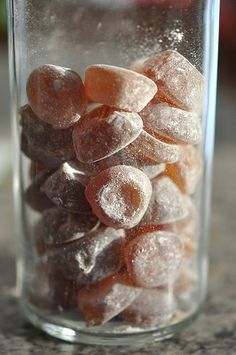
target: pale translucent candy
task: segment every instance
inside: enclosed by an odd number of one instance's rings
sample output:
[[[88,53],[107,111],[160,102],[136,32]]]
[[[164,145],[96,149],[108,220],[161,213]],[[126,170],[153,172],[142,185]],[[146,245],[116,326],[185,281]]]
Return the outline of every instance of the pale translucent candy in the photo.
[[[89,326],[93,326],[103,324],[107,322],[119,314],[133,302],[136,297],[140,294],[141,290],[140,288],[133,287],[126,285],[120,277],[115,275],[107,278],[101,281],[91,285],[88,285],[80,290],[78,294],[78,306],[81,313],[88,327]]]
[[[101,106],[91,111],[80,120],[75,126],[73,132],[73,142],[77,159],[82,162],[95,162],[110,156],[123,148],[136,139],[142,130],[143,124],[141,117],[136,113],[120,111],[116,111],[108,106]]]
[[[102,279],[118,271],[121,266],[121,261],[120,254],[123,241],[125,234],[124,230],[116,230],[112,228],[102,226],[97,229],[88,233],[83,237],[61,246],[48,252],[44,256],[44,260],[53,263],[62,273],[66,279],[73,279],[80,284],[87,283],[92,283]]]
[[[139,296],[131,303],[131,305],[124,310],[121,315],[124,320],[133,325],[145,328],[146,327],[159,326],[163,324],[173,316],[175,309],[175,303],[173,295],[173,291],[171,287],[152,289],[143,289]]]
[[[91,209],[85,197],[85,188],[83,183],[84,175],[81,176],[81,172],[76,170],[70,163],[63,163],[59,169],[50,176],[48,178],[41,187],[41,189],[54,204],[60,207],[62,207],[72,212],[83,214],[91,214]]]
[[[143,66],[145,75],[146,75],[150,78],[157,84],[158,90],[157,96],[160,98],[164,98],[172,104],[177,106],[185,110],[200,112],[202,107],[204,90],[204,77],[187,59],[177,52],[172,50],[166,50],[151,57],[144,62]]]
[[[172,164],[168,164],[166,167],[166,173],[178,186],[182,192],[189,194],[193,194],[195,191],[200,178],[201,178],[203,167],[203,161],[201,156],[197,149],[190,145],[181,145],[180,148],[180,159],[176,163]]]
[[[158,103],[160,104],[149,103],[140,113],[144,123],[145,130],[155,137],[156,134],[172,139],[175,142],[179,143],[196,144],[200,143],[202,136],[202,132],[200,118],[196,113],[192,112],[188,112],[171,106],[166,103]]]
[[[90,163],[84,163],[77,161],[74,162],[75,166],[85,174],[83,175],[87,177],[86,185],[88,183],[89,177],[98,175],[102,171],[113,166],[120,165],[125,165],[132,166],[141,170],[151,179],[159,175],[165,171],[166,165],[163,163],[156,163],[152,160],[147,158],[138,156],[140,154],[136,154],[130,150],[129,145],[111,156],[96,162]]]
[[[148,207],[152,192],[152,186],[148,177],[141,170],[129,166],[119,165],[106,169],[90,181],[86,188],[85,192],[87,199],[91,206],[94,213],[102,223],[115,228],[132,228],[140,222]]]
[[[129,149],[131,153],[140,158],[140,159],[145,161],[145,159],[150,160],[157,163],[167,163],[176,162],[179,158],[180,153],[179,146],[174,144],[169,144],[162,141],[154,137],[145,131],[143,129],[139,136],[129,145]]]
[[[169,177],[165,176],[161,176],[153,179],[152,182],[153,192],[148,209],[141,222],[141,225],[151,225],[166,224],[170,223],[175,222],[184,218],[188,215],[188,207],[184,195],[180,191],[177,186]]]
[[[125,259],[128,272],[130,276],[134,281],[137,286],[148,288],[153,288],[167,284],[172,283],[176,277],[183,257],[183,244],[180,238],[174,233],[166,231],[156,231],[141,235],[133,239],[125,248]]]
[[[186,264],[185,267],[181,267],[181,269],[177,278],[174,283],[173,288],[174,286],[174,294],[177,296],[179,296],[190,293],[192,291],[197,287],[197,276],[191,269],[186,267]]]
[[[142,74],[143,74],[143,64],[148,58],[149,57],[145,57],[138,59],[131,63],[131,66],[130,64],[129,69],[139,73]]]
[[[70,69],[49,64],[45,64],[33,70],[28,79],[26,89],[29,102],[32,109],[42,121],[46,122],[55,128],[59,129],[63,129],[71,126],[80,119],[81,115],[83,115],[86,109],[87,103],[87,98],[85,94],[85,89],[82,81],[79,75]]]
[[[85,87],[87,95],[91,100],[119,109],[132,112],[139,112],[148,104],[157,92],[157,86],[153,81],[143,75],[127,69],[108,65],[101,65],[93,65],[87,68],[85,72]]]
[[[40,246],[44,247],[44,249],[56,247],[69,242],[79,239],[83,237],[90,232],[96,230],[100,224],[96,216],[92,215],[86,215],[69,213],[62,209],[56,207],[45,211],[42,215],[42,217],[37,224],[35,228],[35,237],[37,241],[37,245]],[[40,243],[45,244],[41,246]]]

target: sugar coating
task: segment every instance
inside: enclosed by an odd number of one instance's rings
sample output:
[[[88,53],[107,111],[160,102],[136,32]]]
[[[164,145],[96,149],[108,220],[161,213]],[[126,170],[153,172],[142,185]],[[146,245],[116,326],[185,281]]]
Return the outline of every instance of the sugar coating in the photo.
[[[165,176],[161,176],[152,180],[153,191],[150,203],[148,209],[141,222],[141,225],[154,225],[170,223],[175,222],[182,219],[186,217],[188,213],[188,207],[185,200],[184,196],[181,192],[177,186],[169,177]]]
[[[182,260],[183,254],[183,244],[180,238],[176,234],[165,231],[156,231],[141,235],[132,240],[126,247],[125,254],[125,258],[127,269],[129,274],[135,282],[137,286],[148,288],[153,288],[173,282],[176,276]]]
[[[103,171],[90,181],[86,188],[85,193],[88,201],[92,207],[93,211],[100,221],[109,226],[116,228],[131,228],[139,223],[147,209],[151,197],[152,187],[149,179],[141,170],[129,166],[119,165],[107,169]]]
[[[70,163],[63,163],[58,170],[48,177],[48,178],[41,187],[41,189],[54,204],[60,207],[62,207],[72,212],[83,214],[91,214],[91,209],[85,197],[85,189],[84,185],[81,181],[81,172],[76,170]],[[82,180],[83,182],[83,175]]]
[[[138,157],[143,160],[147,159],[157,163],[167,163],[176,162],[179,158],[180,153],[179,146],[174,144],[169,144],[162,141],[156,138],[155,138],[144,130],[140,134],[129,146],[130,152]]]
[[[37,224],[35,230],[35,236],[40,244],[40,241],[45,244],[45,249],[49,249],[81,238],[88,233],[97,229],[100,224],[96,216],[92,215],[73,214],[61,209],[56,207],[49,210],[44,211],[41,218]]]
[[[200,178],[201,178],[203,169],[203,163],[202,158],[200,154],[197,149],[190,145],[184,145],[180,147],[180,159],[176,163],[172,164],[166,166],[166,174],[173,179],[178,186],[182,192],[189,194],[193,194],[195,191]]]
[[[149,57],[145,57],[138,59],[131,63],[131,66],[130,64],[129,69],[139,73],[142,74],[143,74],[143,64],[148,58]]]
[[[110,156],[123,148],[136,139],[142,130],[143,124],[141,117],[136,113],[116,111],[106,106],[102,106],[91,111],[86,115],[83,118],[74,128],[73,133],[73,141],[77,159],[82,162],[95,162]]]
[[[138,112],[142,110],[154,96],[157,91],[157,86],[153,81],[143,75],[127,69],[108,65],[100,65],[93,65],[87,68],[85,72],[85,86],[87,95],[91,100],[113,107],[123,110],[133,112]]]
[[[87,100],[83,83],[79,75],[70,69],[49,64],[45,64],[33,70],[28,79],[26,89],[29,102],[32,109],[41,120],[51,125],[57,129],[63,129],[71,126],[80,119],[81,115],[85,112],[87,104]]]
[[[69,243],[65,244],[46,254],[45,258],[54,263],[56,266],[61,271],[65,278],[76,280],[79,284],[84,283],[91,283],[104,278],[118,271],[121,265],[120,258],[120,253],[121,247],[125,234],[124,230],[118,230],[102,226]]]
[[[24,105],[20,110],[21,117],[20,124],[22,128],[21,145],[22,150],[29,158],[41,163],[50,168],[58,167],[63,162],[74,158],[75,156],[72,139],[72,132],[71,128],[56,130],[50,125],[39,119],[32,110],[29,105]]]
[[[178,143],[196,144],[200,143],[202,137],[202,133],[201,124],[199,116],[195,113],[182,110],[171,106],[166,103],[158,103],[160,104],[149,103],[140,114],[144,122],[144,129],[155,137],[155,133],[168,138],[169,138]]]
[[[151,57],[144,62],[143,66],[145,75],[146,75],[150,78],[157,84],[158,90],[157,96],[166,99],[171,103],[185,110],[200,112],[203,103],[204,85],[204,77],[189,61],[178,52],[171,50],[166,50]]]
[[[185,294],[189,294],[197,285],[197,276],[189,267],[188,269],[186,265],[185,266],[184,268],[181,267],[180,273],[175,281],[174,286],[174,293],[176,296],[180,296]]]
[[[79,309],[83,316],[88,326],[100,325],[105,323],[120,313],[131,304],[136,297],[141,293],[141,289],[129,286],[123,283],[118,277],[114,276],[115,277],[109,277],[103,280],[92,285],[89,285],[80,290],[78,294],[78,303]]]
[[[173,316],[175,309],[175,303],[173,295],[173,291],[171,287],[167,288],[143,289],[139,296],[135,298],[131,305],[124,310],[121,315],[123,319],[129,322],[130,324],[139,326],[144,328],[152,326],[159,326],[168,320]]]

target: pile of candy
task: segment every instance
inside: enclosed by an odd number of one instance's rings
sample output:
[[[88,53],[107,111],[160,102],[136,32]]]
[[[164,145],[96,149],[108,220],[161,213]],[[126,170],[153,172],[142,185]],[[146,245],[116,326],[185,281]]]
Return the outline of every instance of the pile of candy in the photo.
[[[30,177],[32,181],[24,194],[26,203],[41,215],[34,228],[34,242],[37,259],[34,276],[29,293],[31,302],[38,307],[51,310],[75,309],[89,326],[103,324],[117,316],[132,325],[143,327],[158,326],[170,320],[176,312],[176,297],[192,290],[196,281],[189,268],[189,261],[196,251],[196,212],[191,196],[195,191],[202,169],[201,158],[195,146],[201,143],[202,135],[200,117],[204,86],[204,78],[188,60],[175,51],[167,50],[144,60],[133,63],[129,69],[107,65],[92,65],[86,69],[84,83],[78,74],[70,69],[52,65],[43,65],[35,69],[30,75],[27,82],[27,95],[29,103],[21,108],[21,149],[31,161]]]

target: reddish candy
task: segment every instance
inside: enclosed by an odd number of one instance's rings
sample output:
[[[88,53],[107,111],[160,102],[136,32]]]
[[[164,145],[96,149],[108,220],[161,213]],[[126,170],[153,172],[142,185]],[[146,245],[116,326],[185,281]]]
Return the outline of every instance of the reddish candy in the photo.
[[[112,167],[103,171],[89,182],[86,188],[85,193],[88,200],[94,212],[103,224],[116,228],[131,228],[139,223],[147,209],[150,200],[152,189],[150,181],[146,175],[138,169],[128,166],[121,165]]]
[[[89,98],[94,101],[100,103],[123,110],[133,112],[139,112],[144,108],[157,92],[157,87],[153,81],[143,75],[127,69],[108,65],[92,65],[86,69],[85,76],[85,84],[86,92]]]
[[[87,104],[87,100],[83,83],[79,75],[70,69],[49,64],[45,64],[33,70],[28,79],[26,89],[29,102],[32,109],[41,120],[48,123],[58,129],[63,129],[71,126],[80,119],[81,115],[85,112]]]

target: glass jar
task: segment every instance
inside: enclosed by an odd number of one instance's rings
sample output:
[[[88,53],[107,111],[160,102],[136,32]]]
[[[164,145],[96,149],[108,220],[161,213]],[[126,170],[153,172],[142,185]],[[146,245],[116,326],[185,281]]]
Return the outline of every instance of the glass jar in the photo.
[[[87,0],[49,1],[9,0],[9,36],[14,154],[14,181],[17,230],[19,236],[18,279],[21,306],[28,320],[48,333],[64,340],[96,344],[129,344],[168,338],[187,325],[197,314],[205,296],[207,275],[207,246],[216,89],[219,12],[219,0]]]

